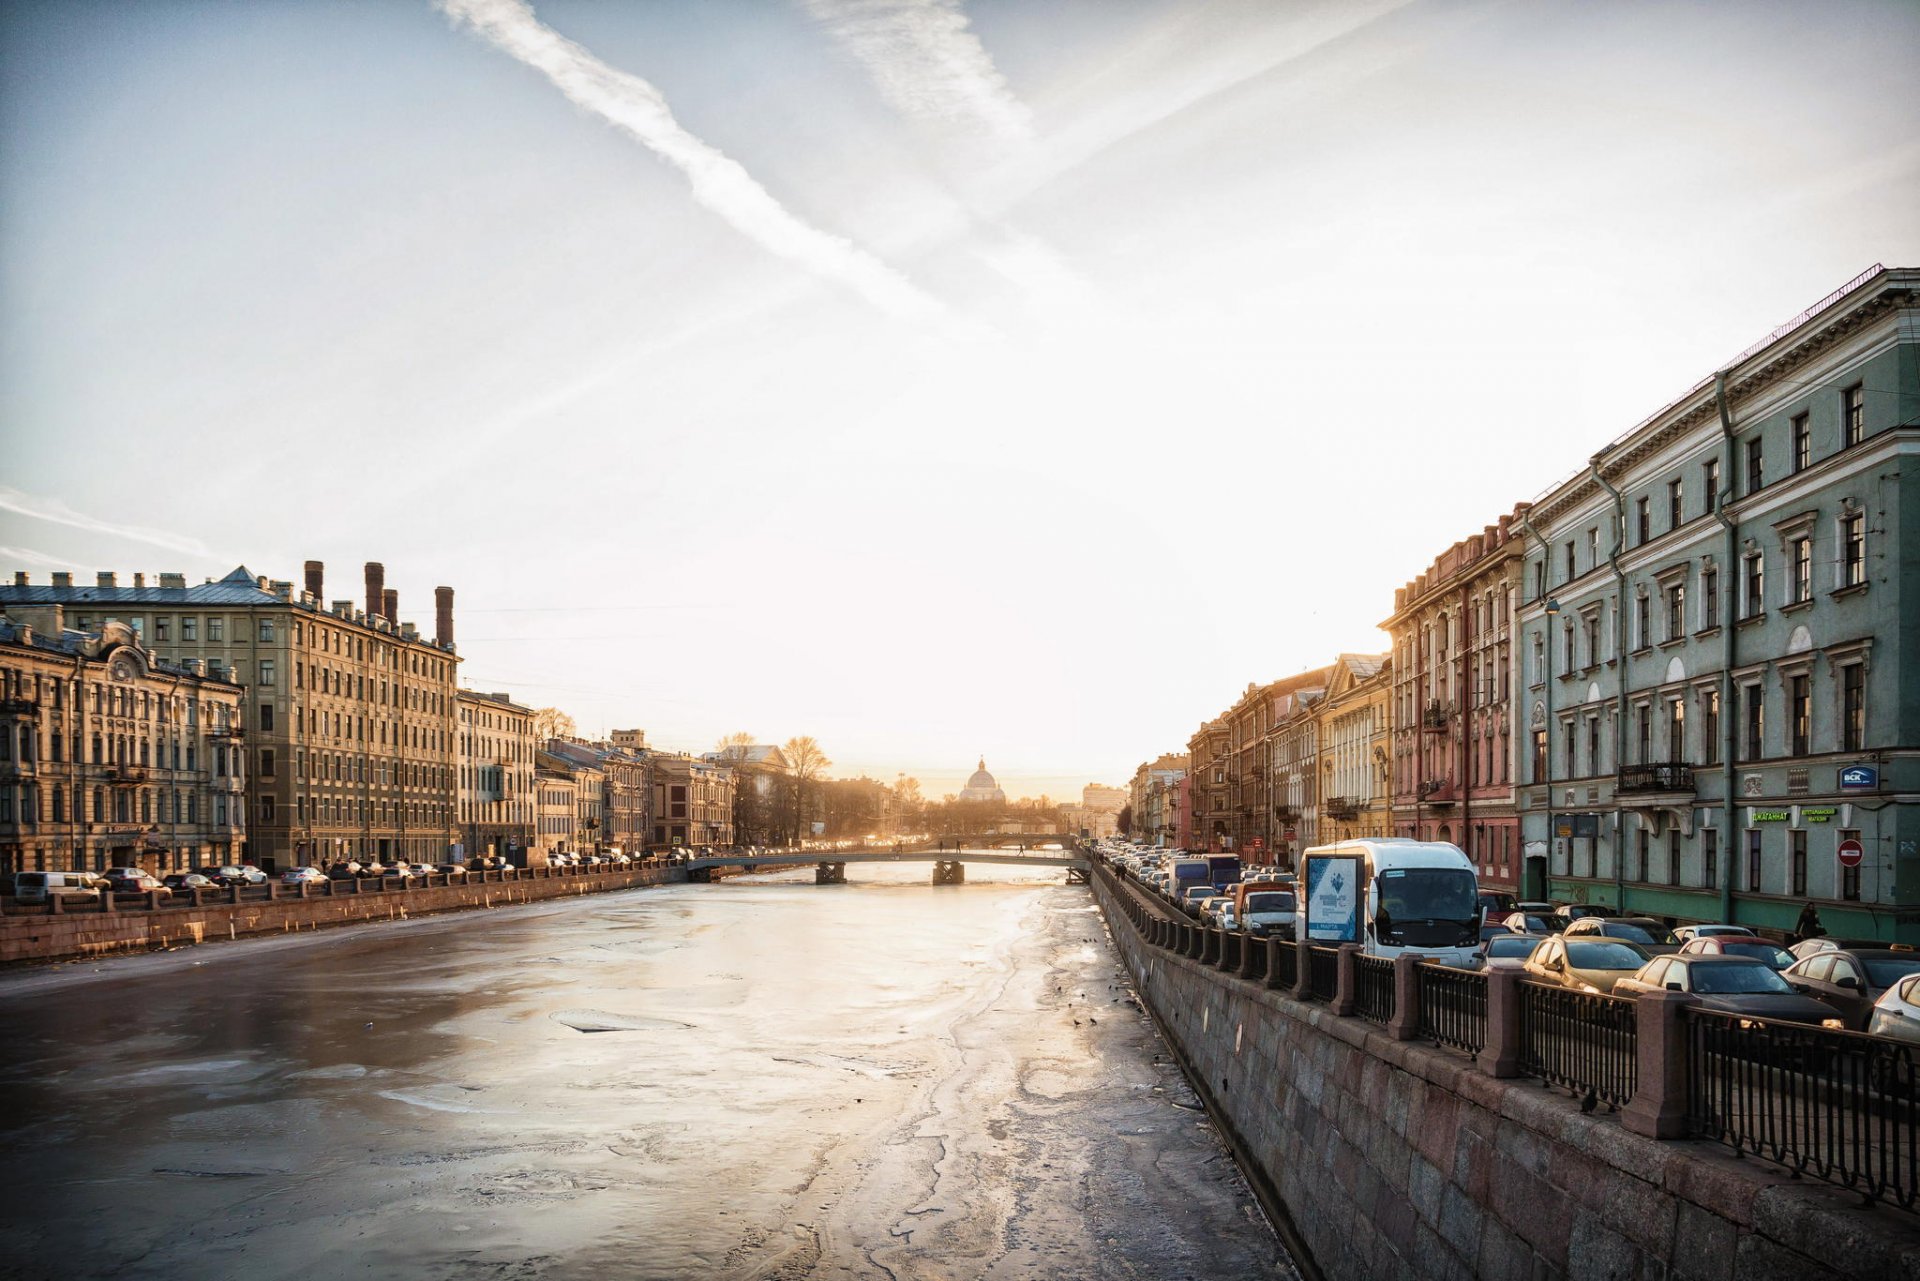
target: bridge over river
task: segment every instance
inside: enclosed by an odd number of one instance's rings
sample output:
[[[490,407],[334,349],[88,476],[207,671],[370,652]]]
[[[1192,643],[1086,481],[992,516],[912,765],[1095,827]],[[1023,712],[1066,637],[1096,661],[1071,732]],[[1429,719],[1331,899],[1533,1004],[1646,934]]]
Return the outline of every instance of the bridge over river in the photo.
[[[935,851],[834,851],[830,853],[720,854],[692,858],[687,864],[689,881],[709,881],[714,869],[772,870],[795,867],[810,862],[816,863],[816,884],[843,884],[848,864],[931,862],[933,884],[961,884],[965,880],[964,868],[967,863],[1066,868],[1068,883],[1083,884],[1088,881],[1089,860],[1078,851],[1067,849],[1029,853],[1002,849],[960,849]]]

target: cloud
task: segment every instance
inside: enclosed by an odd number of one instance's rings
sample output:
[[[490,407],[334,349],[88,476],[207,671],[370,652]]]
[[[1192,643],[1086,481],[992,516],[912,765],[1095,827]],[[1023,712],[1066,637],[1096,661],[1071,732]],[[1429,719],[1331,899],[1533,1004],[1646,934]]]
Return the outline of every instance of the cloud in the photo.
[[[870,72],[882,97],[904,116],[974,126],[1004,141],[1031,142],[1034,136],[1031,113],[1009,88],[970,26],[958,0],[802,0],[803,6]]]
[[[148,527],[116,523],[77,512],[58,499],[31,495],[10,487],[0,486],[0,509],[30,518],[97,533],[105,534],[193,556],[212,559],[211,551],[199,540]]]
[[[48,569],[71,569],[71,558],[60,558],[29,548],[0,545],[0,564],[11,566],[25,566]]]
[[[456,21],[464,22],[497,48],[543,74],[571,101],[626,133],[687,175],[694,200],[767,250],[819,276],[842,283],[888,314],[906,319],[931,320],[943,318],[946,308],[900,273],[846,239],[815,228],[789,212],[737,162],[688,132],[673,116],[662,94],[646,80],[611,67],[541,23],[524,0],[436,0],[436,6]]]

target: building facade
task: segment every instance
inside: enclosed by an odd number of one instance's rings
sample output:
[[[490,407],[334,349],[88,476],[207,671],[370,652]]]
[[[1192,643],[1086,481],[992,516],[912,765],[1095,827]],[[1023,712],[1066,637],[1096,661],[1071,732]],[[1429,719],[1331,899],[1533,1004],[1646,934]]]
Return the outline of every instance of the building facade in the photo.
[[[97,620],[93,631],[69,630],[62,605],[10,606],[0,625],[0,871],[45,870],[103,871],[110,867],[138,867],[156,874],[239,862],[245,842],[247,750],[239,728],[244,691],[236,683],[206,676],[199,664],[167,662],[142,645],[132,628],[119,620]]]
[[[521,865],[535,842],[535,739],[532,709],[513,702],[507,694],[461,690],[457,692],[459,772],[458,822],[462,857],[466,859],[505,858]]]
[[[1874,269],[1791,323],[1594,456],[1590,469],[1553,489],[1525,515],[1526,554],[1519,622],[1525,732],[1519,802],[1527,865],[1522,888],[1654,915],[1790,930],[1803,904],[1813,902],[1830,934],[1920,942],[1920,687],[1910,619],[1920,524],[1920,272]]]
[[[1393,831],[1400,836],[1453,842],[1463,848],[1491,889],[1519,890],[1521,832],[1515,806],[1513,613],[1518,602],[1524,541],[1520,523],[1529,510],[1525,504],[1446,550],[1421,575],[1395,593],[1395,613],[1383,624],[1393,641],[1392,711]]]
[[[1390,778],[1390,656],[1343,654],[1334,664],[1325,695],[1311,707],[1319,749],[1320,794],[1315,806],[1315,836],[1321,843],[1392,835],[1392,816],[1388,785]]]
[[[246,855],[266,870],[347,860],[443,863],[458,837],[457,657],[453,646],[453,589],[436,588],[436,628],[431,640],[398,619],[398,602],[379,563],[367,563],[365,609],[346,599],[324,603],[323,566],[309,560],[303,590],[237,568],[222,579],[190,587],[180,574],[160,574],[152,586],[139,574],[125,587],[103,572],[92,586],[75,585],[70,574],[55,573],[49,585],[32,585],[23,574],[0,590],[0,608],[60,604],[71,625],[83,632],[109,618],[124,620],[144,647],[169,663],[202,663],[205,671],[244,686],[243,725],[248,753]]]
[[[1134,840],[1161,847],[1177,845],[1181,838],[1179,815],[1179,788],[1187,773],[1188,758],[1181,754],[1164,754],[1154,760],[1138,766],[1130,782],[1129,801],[1132,811],[1132,832]]]
[[[1188,755],[1193,767],[1189,776],[1187,839],[1181,843],[1184,848],[1195,851],[1224,849],[1231,846],[1233,835],[1230,825],[1230,806],[1228,734],[1224,718],[1217,718],[1203,724],[1188,741]]]
[[[650,757],[653,798],[653,846],[659,848],[726,847],[733,846],[734,778],[732,770],[724,765],[690,756],[654,752]]]

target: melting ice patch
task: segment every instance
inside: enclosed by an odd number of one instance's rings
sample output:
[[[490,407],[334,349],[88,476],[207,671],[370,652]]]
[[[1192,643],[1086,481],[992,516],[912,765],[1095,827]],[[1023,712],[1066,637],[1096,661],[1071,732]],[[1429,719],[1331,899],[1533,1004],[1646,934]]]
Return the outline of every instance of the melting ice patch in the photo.
[[[556,1011],[550,1015],[551,1020],[585,1033],[640,1031],[687,1030],[695,1025],[674,1020],[617,1014],[591,1010]]]

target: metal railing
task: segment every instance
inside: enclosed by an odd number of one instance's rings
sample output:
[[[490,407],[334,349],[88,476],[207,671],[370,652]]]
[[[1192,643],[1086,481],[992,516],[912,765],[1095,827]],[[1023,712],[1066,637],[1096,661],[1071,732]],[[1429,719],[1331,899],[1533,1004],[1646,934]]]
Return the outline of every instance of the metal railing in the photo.
[[[1637,1086],[1637,1016],[1634,1001],[1524,981],[1520,984],[1521,1004],[1521,1069],[1616,1110],[1631,1100]]]
[[[1338,974],[1338,949],[1318,946],[1311,946],[1308,953],[1308,996],[1331,1002],[1337,994]]]
[[[1689,1008],[1682,1013],[1687,1057],[1688,1126],[1691,1133],[1859,1193],[1867,1202],[1890,1201],[1912,1211],[1920,1194],[1920,1145],[1916,1144],[1920,1105],[1916,1099],[1915,1047],[1888,1039]]]
[[[1298,957],[1297,948],[1292,945],[1282,945],[1274,950],[1272,956],[1271,972],[1268,978],[1269,986],[1291,989],[1298,983]]]
[[[1357,954],[1354,958],[1355,1013],[1371,1022],[1384,1025],[1392,1020],[1396,1007],[1395,975],[1393,961],[1383,958]]]
[[[1689,763],[1670,762],[1622,766],[1616,776],[1616,791],[1621,794],[1694,794],[1696,790],[1694,768]]]
[[[1488,986],[1485,974],[1424,962],[1416,970],[1420,1035],[1435,1042],[1477,1056],[1486,1043]]]

